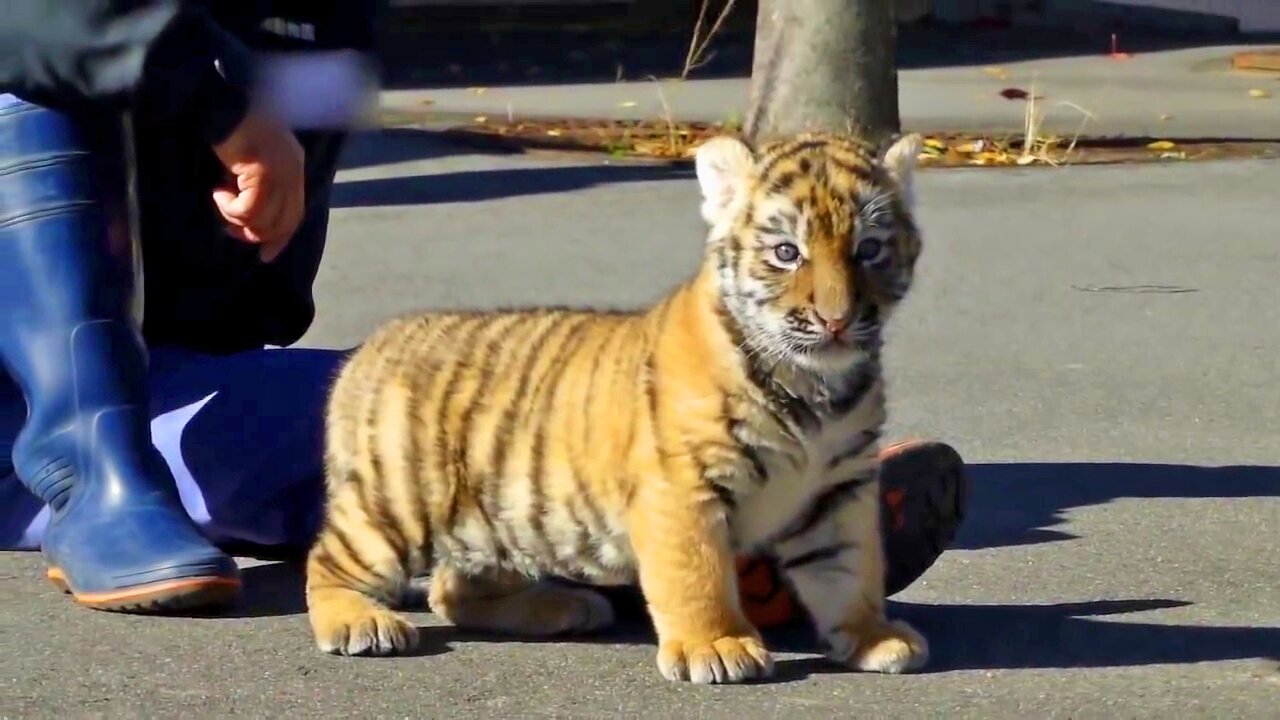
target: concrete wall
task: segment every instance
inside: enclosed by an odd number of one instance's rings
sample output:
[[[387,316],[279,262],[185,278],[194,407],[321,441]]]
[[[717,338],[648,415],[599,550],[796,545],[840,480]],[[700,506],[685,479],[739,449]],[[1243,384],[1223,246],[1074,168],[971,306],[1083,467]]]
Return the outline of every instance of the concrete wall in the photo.
[[[1190,14],[1230,18],[1238,21],[1240,32],[1267,32],[1280,31],[1280,0],[1109,0],[1109,4],[1182,12]]]
[[[1241,32],[1280,31],[1280,0],[895,0],[898,19],[909,22],[929,13],[945,22],[967,22],[983,17],[1005,17],[1016,24],[1035,25],[1067,23],[1091,17],[1118,17],[1131,24],[1154,27],[1230,29],[1237,26]],[[434,6],[438,7],[548,5],[637,5],[645,0],[387,0],[392,7]]]
[[[1093,0],[932,0],[934,16],[945,22],[967,22],[983,17],[994,17],[1007,18],[1017,23],[1034,24],[1048,21],[1069,11],[1078,11],[1089,6]]]
[[[641,0],[388,0],[388,5],[393,8],[398,7],[479,7],[490,6],[505,7],[527,5],[562,5],[566,6],[579,5],[629,5],[641,2]]]
[[[901,21],[908,22],[915,20],[922,16],[927,14],[932,10],[933,0],[896,0],[896,5],[895,10],[897,18]]]
[[[1237,29],[1242,32],[1261,32],[1280,31],[1280,0],[930,0],[934,16],[946,22],[967,22],[983,17],[1005,17],[1018,24],[1053,24],[1085,21],[1091,18],[1118,18],[1131,25],[1175,29]]]

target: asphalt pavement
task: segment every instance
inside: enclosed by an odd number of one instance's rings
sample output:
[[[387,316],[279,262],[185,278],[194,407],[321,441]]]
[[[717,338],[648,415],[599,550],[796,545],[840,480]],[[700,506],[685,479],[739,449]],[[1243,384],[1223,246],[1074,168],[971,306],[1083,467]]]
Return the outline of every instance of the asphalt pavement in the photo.
[[[346,659],[322,655],[311,643],[296,568],[248,561],[246,606],[222,618],[163,618],[111,615],[77,608],[43,582],[37,554],[0,554],[0,717],[228,717],[921,718],[1273,718],[1280,703],[1280,362],[1279,163],[1240,161],[1111,167],[926,170],[919,184],[926,244],[913,293],[887,335],[893,437],[920,435],[951,441],[970,462],[975,487],[969,520],[954,548],[890,607],[929,635],[935,658],[923,674],[895,677],[847,673],[820,661],[802,635],[773,638],[781,662],[772,683],[705,688],[667,683],[656,671],[652,636],[642,622],[596,639],[528,643],[429,629],[427,653],[410,658]],[[330,245],[318,284],[319,316],[303,344],[338,348],[356,343],[382,318],[414,308],[556,303],[633,307],[653,300],[694,268],[702,243],[696,183],[688,170],[572,158],[486,155],[445,145],[432,135],[399,130],[360,138],[338,182]]]

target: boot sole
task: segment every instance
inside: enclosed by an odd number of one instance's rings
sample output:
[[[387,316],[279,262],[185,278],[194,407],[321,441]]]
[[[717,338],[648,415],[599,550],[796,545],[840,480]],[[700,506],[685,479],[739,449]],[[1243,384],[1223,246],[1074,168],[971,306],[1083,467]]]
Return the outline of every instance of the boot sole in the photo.
[[[964,520],[969,496],[969,484],[963,459],[955,449],[943,443],[909,440],[885,447],[883,465],[894,465],[893,474],[900,477],[930,478],[928,482],[910,483],[908,487],[910,491],[897,497],[897,508],[885,507],[887,563],[885,585],[886,596],[893,596],[910,586],[930,568],[953,541]],[[895,451],[911,446],[911,452],[899,455]],[[895,525],[895,514],[904,524]]]
[[[46,573],[47,579],[61,591],[70,595],[80,605],[99,610],[128,613],[161,613],[171,611],[215,608],[232,604],[239,592],[241,584],[238,579],[214,576],[186,578],[143,585],[116,591],[89,593],[77,593],[70,586],[64,573],[58,567],[50,567]]]

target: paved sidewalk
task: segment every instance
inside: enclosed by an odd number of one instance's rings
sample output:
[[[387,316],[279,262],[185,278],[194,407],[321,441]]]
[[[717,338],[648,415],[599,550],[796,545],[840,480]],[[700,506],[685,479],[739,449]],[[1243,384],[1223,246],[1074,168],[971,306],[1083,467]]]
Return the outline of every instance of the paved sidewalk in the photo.
[[[1231,54],[1247,46],[1219,46],[1135,54],[1130,60],[1115,60],[1103,54],[1005,63],[995,66],[1008,75],[1003,80],[988,66],[969,65],[954,67],[903,70],[900,74],[900,104],[905,129],[931,131],[1021,132],[1026,103],[1006,100],[997,93],[1008,86],[1030,90],[1034,80],[1037,94],[1045,96],[1046,131],[1072,135],[1085,117],[1077,110],[1059,103],[1070,102],[1094,114],[1085,131],[1092,136],[1223,137],[1251,139],[1280,139],[1280,74],[1239,72],[1230,67]],[[385,92],[384,106],[430,113],[437,124],[482,115],[494,118],[558,116],[601,118],[654,119],[669,115],[684,121],[719,121],[743,117],[747,100],[747,79],[620,82],[484,88],[482,92],[466,88],[428,88]],[[1249,97],[1250,89],[1264,89],[1275,96],[1264,100]]]

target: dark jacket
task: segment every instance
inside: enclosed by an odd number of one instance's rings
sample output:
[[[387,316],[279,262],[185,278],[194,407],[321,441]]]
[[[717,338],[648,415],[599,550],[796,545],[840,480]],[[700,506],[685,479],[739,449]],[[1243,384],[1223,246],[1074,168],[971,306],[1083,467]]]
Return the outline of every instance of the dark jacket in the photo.
[[[290,345],[305,333],[314,315],[312,288],[327,235],[329,191],[344,136],[335,132],[298,132],[306,154],[307,215],[285,254],[269,266],[258,262],[254,249],[224,234],[211,199],[211,187],[223,181],[224,172],[208,147],[226,137],[245,113],[255,50],[372,49],[374,0],[0,0],[0,90],[32,102],[92,120],[114,117],[119,110],[131,109],[136,130],[146,301],[143,333],[151,343],[178,345],[211,352],[232,352],[269,344]]]
[[[67,110],[97,110],[129,107],[147,120],[197,127],[210,143],[222,140],[244,113],[243,83],[249,66],[248,49],[354,48],[368,51],[372,45],[374,0],[0,0],[0,89],[36,103]],[[264,22],[274,18],[312,26],[315,39],[296,42],[263,28]],[[224,67],[220,75],[215,60]]]

